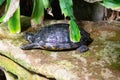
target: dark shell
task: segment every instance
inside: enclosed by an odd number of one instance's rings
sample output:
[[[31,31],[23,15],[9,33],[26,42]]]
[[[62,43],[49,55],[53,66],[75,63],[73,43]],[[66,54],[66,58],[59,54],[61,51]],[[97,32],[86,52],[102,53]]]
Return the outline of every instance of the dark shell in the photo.
[[[91,37],[90,39],[90,34],[85,31],[84,29],[80,28],[81,37],[80,42],[75,43],[70,40],[69,33],[69,26],[68,24],[60,23],[61,24],[56,24],[50,25],[39,30],[36,34],[32,34],[28,35],[28,34],[25,35],[26,39],[31,43],[27,45],[22,48],[23,49],[38,48],[52,50],[59,50],[74,49],[80,47],[82,45],[86,45],[86,46],[90,44],[92,41]],[[29,47],[26,47],[27,46]]]

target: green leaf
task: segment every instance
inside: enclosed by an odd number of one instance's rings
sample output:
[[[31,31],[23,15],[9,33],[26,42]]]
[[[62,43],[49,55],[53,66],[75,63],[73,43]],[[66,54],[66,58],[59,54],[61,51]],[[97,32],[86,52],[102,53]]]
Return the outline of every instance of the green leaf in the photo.
[[[72,10],[73,5],[72,0],[59,0],[61,11],[62,9],[62,13],[66,16],[65,17],[67,16],[70,17],[70,23],[69,21],[70,27],[70,40],[74,42],[79,42],[81,37],[80,32],[77,25],[74,20],[75,20],[73,13],[73,8]]]
[[[70,25],[70,40],[74,42],[79,42],[81,37],[79,28],[78,27],[78,26],[72,18],[69,23]]]
[[[21,31],[20,20],[20,6],[15,12],[11,18],[9,19],[8,24],[8,28],[11,33],[19,33]]]
[[[3,22],[3,20],[6,14],[5,14],[0,18],[0,22]]]
[[[106,7],[107,8],[109,8],[114,9],[119,7],[120,9],[120,0],[103,0],[103,2],[99,3],[102,5]]]
[[[44,8],[47,9],[50,5],[49,0],[42,0],[43,2]]]
[[[62,13],[66,16],[64,17],[69,16],[70,18],[74,18],[73,13],[73,8],[72,10],[73,5],[72,0],[59,0],[60,4],[60,9],[61,7]]]
[[[41,20],[44,15],[44,7],[43,0],[34,0],[33,12],[32,13],[32,18],[36,25],[37,24],[38,24],[40,20]]]
[[[7,0],[6,9],[5,7],[5,12],[7,12],[8,9],[10,4],[10,0]],[[3,22],[4,18],[6,15],[6,13],[0,18],[0,22]]]
[[[0,0],[0,7],[4,2],[6,0]]]

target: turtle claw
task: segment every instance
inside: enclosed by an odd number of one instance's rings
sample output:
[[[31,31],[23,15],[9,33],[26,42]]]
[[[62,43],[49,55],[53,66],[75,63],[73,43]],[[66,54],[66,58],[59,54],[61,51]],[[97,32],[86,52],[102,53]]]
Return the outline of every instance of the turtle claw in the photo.
[[[85,45],[81,45],[78,49],[77,47],[77,51],[79,51],[81,53],[88,51],[90,49]]]

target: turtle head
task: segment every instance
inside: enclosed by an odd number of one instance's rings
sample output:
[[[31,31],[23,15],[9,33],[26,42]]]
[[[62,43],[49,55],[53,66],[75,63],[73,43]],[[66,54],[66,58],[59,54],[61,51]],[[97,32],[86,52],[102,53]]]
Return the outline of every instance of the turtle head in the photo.
[[[92,43],[93,41],[94,40],[90,37],[90,33],[86,32],[85,30],[81,28],[80,33],[81,31],[81,39],[80,40],[81,44],[88,45]]]
[[[34,34],[30,33],[24,33],[24,38],[31,43],[34,41],[34,37],[33,39]]]

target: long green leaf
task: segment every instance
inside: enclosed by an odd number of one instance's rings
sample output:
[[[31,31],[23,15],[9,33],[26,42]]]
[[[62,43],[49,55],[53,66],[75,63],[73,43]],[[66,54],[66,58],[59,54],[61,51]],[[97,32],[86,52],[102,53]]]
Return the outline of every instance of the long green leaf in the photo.
[[[32,18],[36,25],[37,24],[38,24],[40,20],[41,20],[44,15],[44,5],[42,0],[34,0],[33,12],[32,13]]]
[[[102,5],[106,7],[106,8],[110,8],[114,10],[116,8],[120,8],[120,0],[103,0],[103,2],[99,3]]]
[[[60,9],[61,7],[62,13],[66,16],[64,17],[68,16],[73,18],[74,17],[73,14],[73,8],[72,10],[73,5],[72,0],[59,0],[60,4]]]
[[[20,6],[9,20],[8,23],[8,28],[11,33],[19,33],[21,31],[20,20]]]
[[[0,0],[0,7],[4,2],[6,0]]]
[[[60,9],[61,7],[62,12],[65,16],[66,18],[66,16],[70,17],[70,23],[69,21],[70,27],[70,35],[69,33],[71,41],[75,42],[79,42],[81,37],[80,32],[77,25],[74,20],[75,20],[73,13],[73,8],[72,10],[73,5],[72,0],[59,0],[60,4]]]
[[[44,8],[47,9],[50,5],[49,0],[42,0],[43,2]]]
[[[70,40],[74,42],[79,42],[81,37],[80,32],[80,31],[77,25],[73,19],[71,19],[69,23],[70,25]]]
[[[3,20],[6,15],[6,13],[8,9],[10,4],[10,0],[7,0],[7,2],[5,10],[5,14],[0,18],[0,22],[3,22]]]

